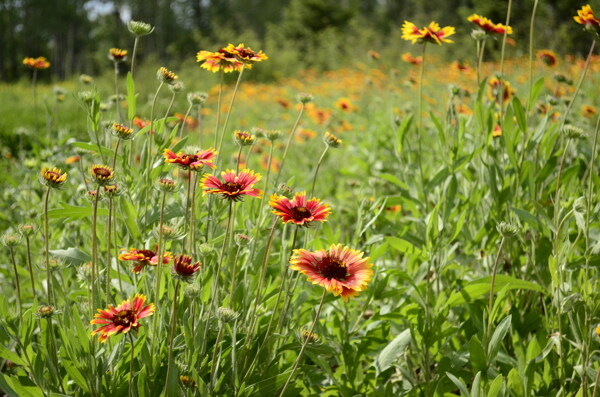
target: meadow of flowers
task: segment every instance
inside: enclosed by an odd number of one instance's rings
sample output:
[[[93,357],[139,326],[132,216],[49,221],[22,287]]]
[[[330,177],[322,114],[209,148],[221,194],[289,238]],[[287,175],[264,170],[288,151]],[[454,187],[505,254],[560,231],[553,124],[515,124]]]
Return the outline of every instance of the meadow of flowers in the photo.
[[[267,84],[244,79],[276,55],[240,43],[197,52],[195,68],[180,72],[161,65],[136,65],[136,47],[154,28],[143,22],[129,22],[133,49],[106,49],[113,72],[110,79],[85,75],[60,87],[38,84],[38,76],[53,65],[43,57],[23,59],[33,78],[27,88],[1,87],[0,96],[8,107],[20,106],[22,123],[3,145],[1,202],[0,389],[7,396],[495,396],[600,396],[600,302],[597,289],[600,245],[597,150],[600,116],[597,110],[599,58],[594,54],[600,23],[589,4],[573,10],[573,28],[589,31],[590,50],[587,57],[561,56],[529,43],[519,43],[525,56],[505,60],[506,46],[512,45],[510,18],[500,24],[476,13],[467,18],[473,25],[470,43],[454,43],[455,28],[432,22],[423,27],[406,20],[401,31],[407,52],[391,60],[372,50],[351,68],[320,73],[311,70]],[[473,61],[438,59],[435,49],[456,44],[473,46]],[[491,59],[486,47],[493,39],[501,43],[499,59]],[[188,90],[185,80],[203,87],[204,91]],[[23,102],[9,103],[13,92],[19,92]]]

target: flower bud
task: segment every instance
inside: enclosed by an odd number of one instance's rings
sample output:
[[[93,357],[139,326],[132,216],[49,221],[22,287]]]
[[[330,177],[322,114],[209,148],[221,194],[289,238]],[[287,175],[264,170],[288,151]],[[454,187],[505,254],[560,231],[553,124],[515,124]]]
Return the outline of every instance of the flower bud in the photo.
[[[234,321],[239,315],[239,314],[232,310],[228,308],[223,307],[219,307],[217,310],[217,316],[219,320],[225,323],[230,323]]]
[[[18,228],[20,233],[24,236],[30,236],[34,234],[37,230],[37,226],[32,224],[20,224]]]
[[[208,94],[204,92],[191,92],[187,94],[187,99],[189,104],[192,105],[201,105],[205,103],[208,97]]]
[[[342,140],[338,138],[334,135],[326,131],[324,135],[324,140],[326,144],[330,147],[334,148],[338,148],[342,144]]]
[[[518,232],[518,228],[515,226],[506,222],[500,222],[497,226],[498,231],[502,236],[506,238],[515,236]]]
[[[314,97],[310,94],[306,93],[302,93],[298,95],[298,101],[303,104],[306,104],[313,101],[314,99]]]
[[[7,231],[2,235],[1,240],[2,244],[7,247],[11,248],[16,246],[20,243],[21,239],[21,235],[11,232]]]
[[[47,305],[43,305],[38,308],[37,313],[38,318],[46,318],[44,319],[52,318],[56,312],[55,308],[53,306]]]
[[[130,20],[128,23],[128,30],[133,34],[137,36],[144,36],[149,34],[153,32],[154,28],[150,24],[140,21],[136,21]]]
[[[582,128],[572,125],[565,125],[562,131],[568,138],[573,139],[582,139],[586,137],[586,135],[583,130]]]

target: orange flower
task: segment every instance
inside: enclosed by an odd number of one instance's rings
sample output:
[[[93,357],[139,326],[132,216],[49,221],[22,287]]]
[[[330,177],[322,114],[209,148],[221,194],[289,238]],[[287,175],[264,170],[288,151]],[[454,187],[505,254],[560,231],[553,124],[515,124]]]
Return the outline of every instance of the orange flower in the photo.
[[[451,65],[452,68],[459,71],[460,72],[466,72],[470,70],[470,68],[466,63],[459,61],[454,61]]]
[[[380,54],[377,52],[373,50],[369,50],[367,53],[367,54],[371,59],[376,60],[380,59]]]
[[[401,59],[405,62],[409,63],[413,65],[420,65],[422,62],[422,57],[420,56],[415,57],[409,52],[405,53],[404,52],[401,56]]]
[[[252,186],[261,180],[261,176],[248,169],[243,169],[237,176],[234,170],[228,170],[221,173],[222,181],[214,175],[206,174],[201,181],[201,185],[204,189],[204,194],[220,194],[222,198],[237,201],[242,199],[244,195],[255,197],[260,197],[262,191]]]
[[[272,213],[280,217],[283,223],[293,223],[300,226],[308,226],[313,222],[325,222],[331,211],[329,204],[323,204],[318,198],[313,198],[307,201],[305,192],[300,193],[296,193],[293,199],[291,200],[284,196],[280,196],[276,194],[271,195],[269,204],[273,209]]]
[[[410,41],[414,44],[418,42],[421,43],[431,42],[440,45],[443,43],[453,43],[453,41],[446,38],[456,33],[455,32],[455,28],[450,26],[440,28],[439,24],[435,22],[432,22],[427,26],[420,29],[415,26],[412,22],[404,21],[402,28],[402,39]]]
[[[66,164],[72,164],[80,161],[80,156],[76,155],[72,155],[74,156],[69,156],[65,161]]]
[[[50,63],[45,57],[41,57],[35,58],[27,57],[23,59],[23,64],[33,69],[36,69],[41,70],[49,68],[51,64]]]
[[[477,14],[473,14],[466,19],[470,22],[472,22],[475,24],[487,33],[502,34],[512,34],[512,27],[504,25],[500,23],[495,24],[489,19],[485,17],[481,16]]]
[[[320,250],[313,252],[302,249],[295,250],[290,262],[291,264],[290,269],[298,271],[307,276],[309,282],[323,286],[329,292],[333,292],[335,296],[341,295],[345,301],[349,298],[355,296],[366,288],[373,275],[371,268],[372,264],[368,263],[369,258],[363,258],[363,252],[344,247],[340,244],[330,246],[329,250]]]
[[[546,66],[555,66],[557,63],[557,57],[555,53],[549,50],[538,50],[536,54],[538,59],[543,62]]]
[[[584,117],[589,118],[593,117],[597,112],[596,108],[592,106],[588,105],[584,105],[582,106],[582,110],[581,112]]]
[[[116,308],[110,304],[106,310],[98,309],[98,312],[89,324],[102,325],[101,327],[93,331],[90,335],[100,334],[99,339],[100,342],[105,342],[110,336],[122,333],[126,333],[132,330],[136,330],[141,326],[137,321],[153,314],[156,308],[154,304],[144,305],[146,301],[146,296],[137,293],[132,299],[124,301]]]
[[[163,154],[165,158],[165,162],[173,164],[177,164],[184,169],[189,169],[193,171],[199,171],[203,166],[207,166],[211,168],[216,168],[215,164],[211,162],[218,152],[212,148],[192,154],[186,154],[182,152],[178,152],[177,154],[170,150],[165,148]]]
[[[589,4],[584,6],[579,10],[577,11],[578,15],[573,17],[576,22],[580,24],[585,25],[586,29],[592,29],[600,27],[600,20],[596,18],[592,9]]]
[[[335,102],[334,106],[340,110],[344,112],[352,112],[357,110],[358,108],[356,105],[352,104],[352,103],[349,98],[343,97],[344,98],[340,98]]]
[[[147,121],[140,118],[136,116],[135,118],[134,116],[133,123],[140,129],[141,129],[149,125],[150,125],[150,121]]]
[[[152,250],[144,249],[139,250],[137,249],[131,249],[120,254],[118,257],[119,260],[125,260],[134,261],[135,264],[132,270],[134,273],[138,274],[148,265],[152,266],[156,266],[158,263],[158,253]],[[168,252],[163,255],[163,264],[169,263],[172,255]]]
[[[498,137],[502,136],[502,130],[500,126],[501,125],[496,124],[493,129],[492,133],[493,137]]]

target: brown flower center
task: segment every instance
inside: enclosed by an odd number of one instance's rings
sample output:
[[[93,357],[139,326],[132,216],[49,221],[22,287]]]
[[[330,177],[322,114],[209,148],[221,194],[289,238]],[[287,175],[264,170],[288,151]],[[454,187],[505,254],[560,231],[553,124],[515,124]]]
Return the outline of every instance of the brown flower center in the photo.
[[[113,322],[115,325],[124,327],[128,327],[133,323],[135,322],[135,315],[134,311],[130,310],[122,310],[118,312],[113,316]]]
[[[307,208],[303,207],[295,207],[291,209],[291,217],[296,221],[301,221],[311,216],[311,213]]]
[[[318,265],[318,269],[321,275],[329,280],[334,279],[341,281],[343,281],[347,278],[348,274],[346,265],[338,259],[327,256],[321,260],[321,261]]]
[[[156,255],[153,251],[149,250],[138,250],[138,253],[142,254],[145,257],[139,260],[141,262],[150,262],[151,259]]]
[[[94,173],[98,176],[104,177],[108,177],[111,175],[111,171],[105,168],[99,167],[98,168],[94,168]]]
[[[242,186],[240,183],[232,182],[227,182],[222,185],[221,189],[226,192],[231,193],[235,193],[240,191],[241,189],[242,191]]]

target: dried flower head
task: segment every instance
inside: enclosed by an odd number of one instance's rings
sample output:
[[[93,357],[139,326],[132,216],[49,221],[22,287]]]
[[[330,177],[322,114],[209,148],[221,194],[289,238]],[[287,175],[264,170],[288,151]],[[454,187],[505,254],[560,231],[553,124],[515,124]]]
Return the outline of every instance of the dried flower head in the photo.
[[[90,167],[90,172],[95,181],[101,186],[103,186],[111,183],[114,176],[114,172],[112,168],[106,165],[99,165],[97,164]]]
[[[158,71],[157,72],[157,77],[159,81],[164,82],[168,84],[172,84],[173,82],[179,78],[175,73],[171,71],[164,67],[160,67]]]
[[[54,167],[50,168],[43,167],[40,174],[40,181],[47,186],[53,188],[59,188],[66,182],[68,173],[63,173],[62,170]]]
[[[128,30],[133,34],[137,36],[144,36],[149,34],[153,32],[154,28],[154,27],[147,23],[140,21],[136,21],[130,20],[128,23]]]

